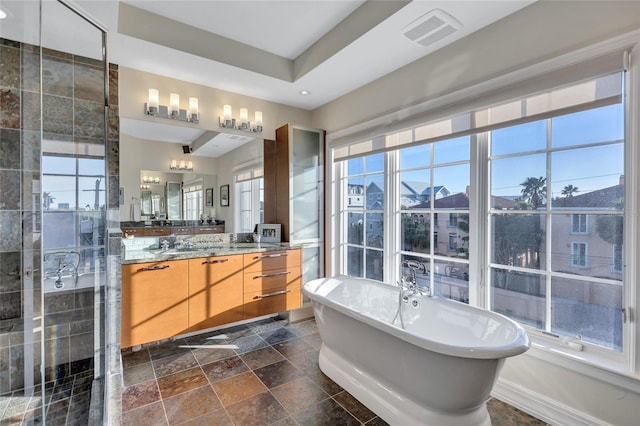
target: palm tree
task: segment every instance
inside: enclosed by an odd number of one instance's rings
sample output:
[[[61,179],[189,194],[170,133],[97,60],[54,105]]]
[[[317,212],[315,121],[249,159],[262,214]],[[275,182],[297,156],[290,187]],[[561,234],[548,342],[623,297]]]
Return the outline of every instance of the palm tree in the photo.
[[[568,198],[571,198],[575,192],[576,193],[579,192],[579,189],[571,184],[570,184],[566,186],[565,186],[561,192],[561,194]]]
[[[528,177],[525,181],[520,184],[523,188],[521,191],[523,200],[526,201],[534,207],[532,208],[537,208],[542,205],[546,202],[546,178],[542,177],[537,178],[533,177]]]

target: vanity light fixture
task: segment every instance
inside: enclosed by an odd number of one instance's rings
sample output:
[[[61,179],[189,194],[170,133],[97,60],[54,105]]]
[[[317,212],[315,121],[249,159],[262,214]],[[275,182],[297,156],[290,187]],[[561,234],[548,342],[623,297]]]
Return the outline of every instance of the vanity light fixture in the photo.
[[[170,165],[170,169],[175,170],[189,171],[193,171],[193,162],[191,161],[180,160],[172,159]]]
[[[148,102],[144,103],[145,114],[157,117],[171,119],[193,123],[199,123],[198,97],[189,97],[189,110],[180,109],[180,96],[176,93],[170,93],[170,99],[169,106],[160,105],[159,100],[159,90],[151,88],[148,91]]]
[[[249,121],[249,114],[247,108],[240,108],[240,119],[236,120],[232,115],[232,109],[231,105],[223,105],[223,115],[219,117],[219,125],[221,128],[225,128],[251,132],[261,133],[263,129],[262,122],[262,111],[255,111],[255,120],[253,124]]]

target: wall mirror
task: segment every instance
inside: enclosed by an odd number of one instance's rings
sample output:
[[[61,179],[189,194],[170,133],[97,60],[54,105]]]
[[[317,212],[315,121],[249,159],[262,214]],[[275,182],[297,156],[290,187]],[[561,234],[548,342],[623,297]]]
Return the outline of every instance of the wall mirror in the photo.
[[[124,192],[120,215],[122,221],[130,221],[155,219],[178,220],[198,220],[203,217],[226,221],[228,230],[234,230],[235,209],[234,184],[243,164],[262,163],[263,151],[263,141],[258,134],[230,130],[224,133],[193,126],[186,127],[181,125],[156,121],[148,121],[120,117],[120,184]],[[193,171],[183,170],[171,170],[169,166],[175,160],[193,160]],[[220,207],[220,188],[224,185],[230,185],[229,206]],[[193,149],[189,155],[182,152],[185,145]]]
[[[211,209],[215,209],[215,204],[207,205],[205,193],[207,189],[215,188],[217,184],[217,176],[212,174],[194,173],[174,173],[149,170],[140,170],[140,209],[141,219],[192,220],[198,220],[216,216]]]

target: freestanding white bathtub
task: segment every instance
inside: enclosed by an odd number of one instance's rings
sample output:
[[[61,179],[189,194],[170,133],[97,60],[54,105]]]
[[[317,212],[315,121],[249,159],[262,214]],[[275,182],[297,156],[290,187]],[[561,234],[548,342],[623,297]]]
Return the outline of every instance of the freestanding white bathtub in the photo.
[[[440,426],[491,425],[486,403],[505,358],[523,353],[529,348],[530,344],[527,334],[519,324],[499,314],[446,299],[412,295],[407,303],[399,302],[399,288],[371,280],[346,277],[316,279],[306,283],[301,291],[312,300],[315,317],[322,340],[319,362],[322,371],[391,425],[435,425]]]

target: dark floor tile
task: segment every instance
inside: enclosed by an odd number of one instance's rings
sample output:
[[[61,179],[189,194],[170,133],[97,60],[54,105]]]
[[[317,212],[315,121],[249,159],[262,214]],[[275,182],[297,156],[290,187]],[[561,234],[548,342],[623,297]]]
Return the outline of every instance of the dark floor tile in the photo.
[[[204,386],[209,383],[200,366],[192,369],[182,371],[171,375],[162,377],[157,380],[159,389],[163,399],[169,398],[176,395]]]
[[[191,351],[188,351],[153,360],[152,362],[154,371],[157,378],[162,377],[182,371],[196,367],[198,363]]]
[[[126,387],[123,391],[122,396],[122,411],[125,412],[151,403],[160,400],[160,394],[156,380],[150,380],[145,382]]]
[[[218,331],[214,331],[191,336],[186,338],[187,344],[190,346],[213,345],[217,344],[226,343],[226,338]]]
[[[266,347],[240,355],[242,359],[250,369],[255,369],[280,361],[284,360],[284,357],[277,351],[270,347]]]
[[[248,336],[242,337],[234,340],[230,340],[229,344],[233,345],[237,348],[234,349],[238,355],[256,350],[270,345],[262,339],[259,335],[254,334]]]
[[[179,424],[189,420],[194,419],[222,408],[222,405],[210,385],[207,385],[163,400],[167,418],[170,425]]]
[[[248,326],[254,333],[258,334],[262,333],[276,330],[282,327],[282,324],[270,318],[258,321],[248,324]]]
[[[261,381],[257,378],[253,372],[248,371],[246,372],[228,379],[214,383],[212,386],[222,403],[225,407],[232,405],[242,400],[267,391],[267,389]]]
[[[494,398],[490,398],[487,403],[487,407],[491,420],[493,426],[510,426],[514,425],[521,426],[531,426],[546,425],[546,423],[514,407]]]
[[[304,376],[304,374],[288,361],[284,360],[279,362],[265,366],[255,370],[254,371],[256,375],[270,389],[296,379]]]
[[[294,330],[301,336],[315,334],[313,333],[318,333],[318,329],[315,320],[305,320],[307,321],[296,322],[286,326],[287,329]]]
[[[316,350],[306,352],[289,358],[289,361],[306,375],[331,396],[332,396],[344,390],[343,388],[328,377],[320,370],[318,363],[319,352]]]
[[[288,417],[284,419],[272,424],[271,426],[299,426],[297,422],[292,418],[290,417]]]
[[[299,424],[307,426],[326,425],[326,426],[341,425],[359,425],[360,422],[336,402],[332,399],[326,399],[298,413],[294,414],[294,418]]]
[[[286,410],[292,413],[297,412],[307,408],[312,405],[330,397],[307,377],[301,377],[272,389],[271,392]]]
[[[344,408],[348,411],[361,422],[365,423],[371,420],[376,417],[376,414],[374,413],[352,395],[346,391],[343,391],[333,396],[334,399]]]
[[[314,348],[310,345],[300,338],[294,339],[278,343],[273,345],[273,348],[280,352],[284,356],[288,358],[306,352],[314,350]]]
[[[155,374],[151,362],[147,362],[145,363],[139,364],[123,369],[123,376],[124,386],[129,386],[140,383],[150,380],[155,380]]]
[[[320,349],[322,344],[322,340],[320,334],[318,333],[315,333],[311,334],[302,336],[302,339],[307,343],[313,347],[318,350]]]
[[[289,416],[287,412],[270,393],[264,392],[243,401],[227,407],[227,412],[236,426],[249,426],[268,425],[284,419]]]
[[[187,341],[184,339],[175,339],[177,340],[165,342],[157,345],[153,345],[148,347],[149,354],[152,360],[156,360],[162,358],[176,355],[185,353],[190,351]]]
[[[203,371],[211,384],[233,377],[248,370],[248,368],[239,356],[234,356],[228,358],[210,363],[202,366]]]
[[[192,419],[180,424],[180,426],[233,426],[232,422],[224,409],[221,409],[216,411],[211,412],[199,417]]]
[[[140,350],[135,352],[128,350],[122,352],[122,362],[123,368],[127,368],[136,365],[148,362],[150,362],[150,358],[148,350],[145,347]]]
[[[275,330],[265,332],[258,335],[271,345],[272,345],[289,340],[300,337],[300,333],[295,330],[289,329],[285,327],[282,327]]]
[[[222,337],[223,336],[228,340],[235,340],[243,337],[255,335],[256,333],[247,325],[239,325],[237,326],[229,327],[218,331]]]
[[[153,425],[153,426],[168,425],[162,402],[158,401],[129,411],[122,412],[122,426],[130,426]]]
[[[205,348],[193,349],[192,352],[195,357],[200,365],[204,365],[219,360],[234,356],[236,356],[236,352],[230,348],[216,347],[212,346],[211,348]]]
[[[388,423],[379,417],[376,417],[366,423],[366,426],[390,426]]]

